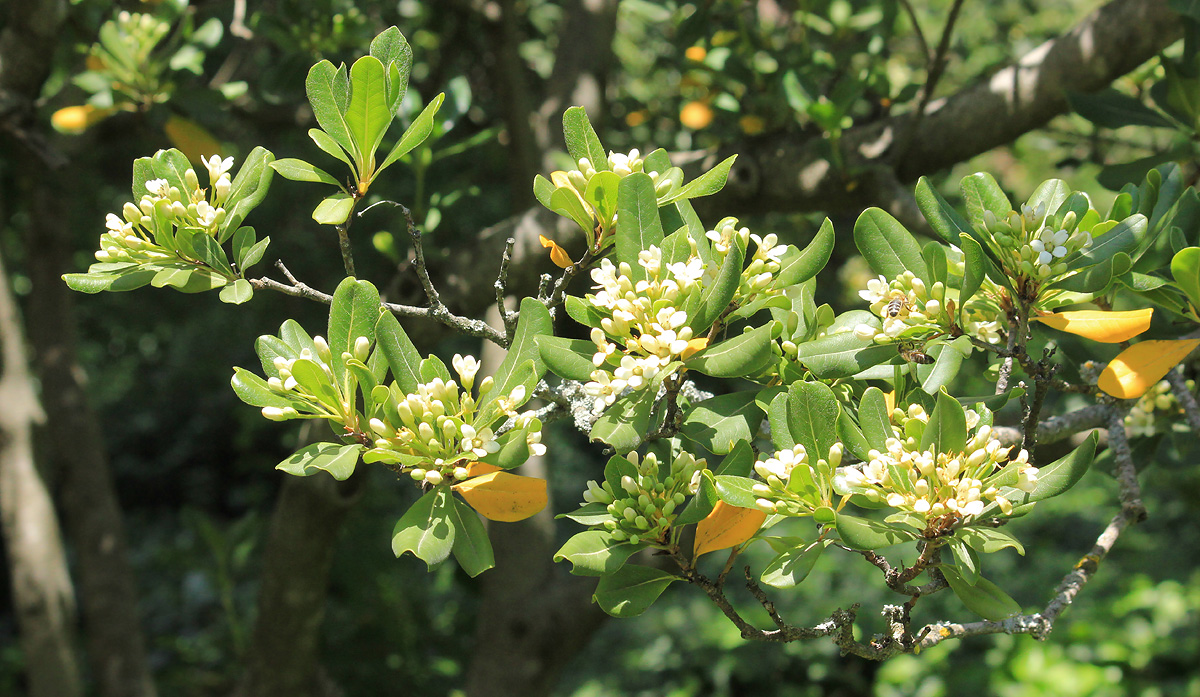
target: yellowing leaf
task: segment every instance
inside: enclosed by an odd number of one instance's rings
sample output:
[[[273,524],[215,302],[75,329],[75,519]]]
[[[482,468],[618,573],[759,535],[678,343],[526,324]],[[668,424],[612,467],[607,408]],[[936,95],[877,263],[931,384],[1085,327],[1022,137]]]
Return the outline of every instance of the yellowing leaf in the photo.
[[[695,354],[707,348],[709,341],[707,337],[702,337],[688,341],[687,346],[681,354],[681,359],[686,360]]]
[[[891,419],[891,415],[896,407],[896,394],[894,390],[885,394],[885,406],[886,404],[888,418]]]
[[[559,170],[551,173],[551,180],[557,189],[565,187],[570,188],[574,188],[570,181],[566,172]]]
[[[689,60],[697,62],[701,62],[705,59],[707,52],[705,48],[700,46],[692,46],[685,50],[685,57]]]
[[[744,543],[759,530],[766,518],[766,513],[758,509],[742,508],[729,505],[722,501],[718,501],[709,515],[697,524],[694,551],[694,558],[706,553],[732,547]]]
[[[1172,369],[1200,344],[1200,339],[1184,340],[1165,340],[1143,341],[1129,347],[1111,361],[1099,377],[1098,386],[1109,395],[1124,399],[1139,398],[1151,387],[1159,382]]]
[[[52,126],[60,132],[75,135],[82,133],[89,127],[109,116],[117,109],[107,108],[101,109],[89,104],[84,105],[70,106],[57,110],[51,117]]]
[[[523,520],[543,510],[548,501],[546,480],[497,471],[467,480],[453,487],[469,505],[487,519],[504,522],[513,522]]]
[[[1101,343],[1120,343],[1141,334],[1149,328],[1153,311],[1152,308],[1130,311],[1076,311],[1047,314],[1033,319],[1052,328],[1081,336]]]
[[[468,477],[476,477],[496,472],[502,471],[501,468],[494,465],[478,461],[471,461],[466,467],[468,473]]]
[[[539,235],[539,239],[543,247],[550,249],[550,257],[553,263],[561,268],[566,269],[573,265],[573,262],[566,251],[559,245],[555,241],[551,240],[543,235]]]
[[[191,162],[196,163],[200,162],[201,158],[222,153],[221,143],[204,127],[192,120],[176,115],[171,115],[164,126],[164,130],[172,144],[182,152]]]

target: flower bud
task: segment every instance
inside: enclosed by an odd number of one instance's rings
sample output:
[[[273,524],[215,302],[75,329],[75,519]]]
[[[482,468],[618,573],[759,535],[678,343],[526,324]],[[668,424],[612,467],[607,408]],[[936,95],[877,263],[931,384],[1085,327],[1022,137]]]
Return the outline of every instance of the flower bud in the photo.
[[[436,486],[443,482],[443,476],[439,470],[430,470],[425,473],[424,480],[430,484]]]
[[[355,341],[353,352],[355,358],[364,363],[365,363],[369,355],[370,341],[364,336],[360,336]]]

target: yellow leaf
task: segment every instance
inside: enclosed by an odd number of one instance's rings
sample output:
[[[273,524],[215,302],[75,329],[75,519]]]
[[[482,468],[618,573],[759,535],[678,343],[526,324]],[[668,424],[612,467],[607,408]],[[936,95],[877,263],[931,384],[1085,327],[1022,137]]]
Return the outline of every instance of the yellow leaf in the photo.
[[[543,247],[550,249],[550,257],[553,263],[561,268],[566,269],[573,265],[573,262],[566,251],[558,244],[543,235],[538,236]]]
[[[680,123],[687,128],[694,130],[699,130],[708,126],[713,120],[713,109],[702,101],[693,101],[685,104],[680,113]]]
[[[471,461],[466,467],[468,473],[468,477],[476,477],[495,472],[503,471],[498,466],[478,461]]]
[[[709,515],[697,524],[694,551],[694,558],[706,553],[732,547],[746,542],[759,530],[766,518],[766,513],[758,509],[742,508],[728,505],[722,501],[718,501]]]
[[[203,157],[222,154],[222,147],[220,142],[206,129],[195,121],[173,114],[168,119],[164,127],[165,132],[172,144],[182,152],[192,163],[199,163]]]
[[[685,57],[689,60],[697,62],[701,62],[705,59],[707,52],[705,48],[700,46],[692,46],[685,50]]]
[[[761,133],[765,130],[766,124],[765,120],[761,117],[754,115],[745,115],[739,119],[739,124],[743,132],[748,135],[756,135]]]
[[[109,116],[114,112],[115,108],[107,108],[101,109],[89,104],[70,106],[57,110],[51,117],[52,126],[60,132],[75,135],[82,133],[89,127]]]
[[[523,520],[543,510],[548,503],[546,480],[497,471],[467,480],[453,487],[469,505],[487,519],[504,522],[513,522]]]
[[[1152,308],[1130,311],[1078,311],[1055,313],[1032,318],[1052,328],[1081,336],[1101,343],[1120,343],[1141,334],[1149,328],[1153,311]]]
[[[555,171],[551,173],[551,180],[557,189],[565,187],[570,188],[574,188],[570,181],[566,171]]]
[[[1099,377],[1098,386],[1109,395],[1124,399],[1138,398],[1144,394],[1200,344],[1200,339],[1184,340],[1163,340],[1143,341],[1129,347],[1111,361]]]
[[[702,337],[688,341],[687,346],[681,354],[681,359],[686,360],[695,354],[707,348],[709,341],[707,337]]]
[[[894,390],[885,394],[885,403],[889,419],[891,419],[891,415],[896,407],[896,394]]]

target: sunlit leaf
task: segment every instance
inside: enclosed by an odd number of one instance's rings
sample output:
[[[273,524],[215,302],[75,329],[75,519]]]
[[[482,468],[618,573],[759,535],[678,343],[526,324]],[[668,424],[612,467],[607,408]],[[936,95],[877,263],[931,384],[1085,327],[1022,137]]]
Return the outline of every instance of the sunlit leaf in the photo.
[[[735,507],[727,504],[722,500],[715,504],[711,513],[697,524],[694,548],[694,557],[710,552],[732,547],[746,542],[759,530],[766,519],[766,514],[763,510]]]
[[[454,485],[454,490],[460,494],[471,507],[490,520],[509,522],[523,520],[543,510],[548,503],[546,480],[503,472],[492,472]]]
[[[1143,395],[1200,344],[1200,339],[1164,340],[1143,341],[1131,346],[1112,360],[1100,375],[1098,385],[1107,394],[1123,399],[1139,398]]]
[[[1130,339],[1144,332],[1149,328],[1153,312],[1152,307],[1130,311],[1072,311],[1049,314],[1031,318],[1052,328],[1074,334],[1103,343],[1119,343]]]

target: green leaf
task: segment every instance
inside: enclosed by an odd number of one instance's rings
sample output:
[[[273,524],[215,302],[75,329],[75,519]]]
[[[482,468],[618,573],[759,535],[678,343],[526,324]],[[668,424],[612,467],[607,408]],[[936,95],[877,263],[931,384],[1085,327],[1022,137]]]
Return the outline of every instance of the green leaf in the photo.
[[[981,286],[987,271],[987,259],[979,243],[973,238],[966,235],[961,235],[959,241],[964,257],[964,268],[963,279],[959,296],[959,304],[960,314],[964,312],[967,304]]]
[[[827,265],[834,247],[835,235],[833,226],[830,220],[826,217],[815,236],[803,251],[793,253],[792,248],[785,253],[780,265],[780,269],[776,274],[776,284],[780,287],[786,287],[806,281],[814,276]]]
[[[625,540],[617,541],[606,531],[592,530],[573,535],[554,555],[553,560],[557,562],[565,559],[572,564],[571,574],[583,576],[604,576],[614,573],[623,566],[628,558],[642,548],[638,545],[634,545]]]
[[[616,254],[618,262],[628,263],[635,280],[645,279],[645,271],[638,262],[639,253],[653,245],[661,245],[664,236],[655,196],[653,180],[645,173],[633,173],[622,178],[618,188],[618,221],[616,233]]]
[[[968,210],[968,217],[973,226],[980,228],[985,228],[984,212],[989,211],[1000,221],[1006,220],[1008,216],[1012,211],[1011,202],[991,174],[980,172],[965,177],[960,183],[960,189]]]
[[[929,182],[928,178],[920,177],[916,186],[915,195],[920,210],[935,232],[941,237],[944,242],[957,245],[961,234],[974,235],[970,224],[951,206],[944,199]]]
[[[596,171],[608,171],[609,167],[606,153],[591,124],[583,107],[577,106],[566,109],[563,118],[563,127],[565,143],[573,161],[577,167],[580,159],[587,158]]]
[[[596,346],[591,341],[561,338],[547,335],[541,335],[534,337],[542,360],[550,371],[563,378],[586,382],[591,379],[591,374],[596,368],[592,361],[592,357],[596,352]]]
[[[1114,129],[1130,125],[1173,128],[1173,124],[1162,115],[1146,106],[1139,100],[1110,88],[1091,94],[1068,92],[1067,97],[1072,109],[1089,121],[1100,127]]]
[[[953,566],[943,564],[939,567],[953,591],[969,610],[980,616],[993,621],[999,621],[1021,612],[1021,607],[1009,596],[991,582],[981,577],[973,585],[967,582]]]
[[[587,327],[601,327],[601,321],[604,316],[599,312],[589,303],[583,299],[576,296],[567,295],[564,300],[564,306],[568,315],[577,322]]]
[[[725,454],[731,452],[738,443],[751,441],[758,430],[765,413],[756,403],[757,390],[751,390],[722,395],[696,403],[685,411],[680,434],[715,454]]]
[[[318,471],[328,472],[335,480],[344,481],[353,474],[361,453],[365,448],[358,444],[345,445],[336,443],[318,442],[301,449],[278,464],[275,469],[297,476],[308,476]]]
[[[868,368],[888,361],[897,356],[895,346],[875,344],[872,340],[859,338],[852,331],[830,335],[798,345],[797,359],[802,363],[819,379],[840,379],[850,377]]]
[[[347,193],[339,192],[324,199],[314,210],[311,218],[319,224],[342,225],[347,221],[355,206],[355,199]]]
[[[591,440],[599,440],[611,446],[619,453],[626,453],[636,448],[641,444],[650,425],[651,416],[660,381],[657,377],[651,384],[639,390],[630,391],[615,401],[597,420],[593,426],[589,436]]]
[[[762,369],[772,358],[773,354],[771,349],[772,337],[778,326],[775,322],[770,322],[762,326],[706,348],[684,362],[688,368],[706,375],[723,378],[740,377],[753,374]]]
[[[556,188],[551,194],[548,207],[553,211],[576,222],[584,231],[589,233],[589,244],[590,242],[590,235],[595,225],[594,217],[585,207],[575,190],[564,187]]]
[[[907,270],[924,279],[929,277],[929,272],[917,240],[891,215],[879,208],[869,208],[860,215],[855,224],[854,233],[855,242],[860,252],[874,271],[890,280]]]
[[[779,450],[792,449],[796,443],[791,433],[788,421],[788,405],[789,401],[787,393],[781,393],[773,397],[768,406],[767,415],[771,433],[772,444]]]
[[[338,71],[329,60],[323,60],[311,67],[306,80],[306,93],[316,119],[322,130],[357,161],[362,159],[352,138],[341,103],[345,101],[347,95],[342,80],[338,75]]]
[[[530,453],[527,440],[528,434],[526,430],[513,428],[498,438],[499,449],[482,457],[479,461],[504,469],[512,469],[519,466],[528,460]]]
[[[983,553],[994,553],[1006,548],[1014,548],[1020,555],[1025,556],[1025,549],[1018,540],[1010,534],[999,528],[983,527],[967,527],[958,531],[955,535],[972,548]]]
[[[931,277],[924,280],[931,285],[936,282],[948,283],[948,266],[945,248],[939,241],[930,241],[922,247],[922,254]]]
[[[357,337],[365,337],[373,343],[375,339],[375,326],[381,313],[380,295],[374,285],[367,281],[362,281],[349,277],[342,281],[333,294],[328,321],[328,343],[336,361],[344,351],[352,353]]]
[[[420,382],[420,370],[421,358],[415,347],[400,325],[396,317],[386,310],[379,316],[375,326],[375,333],[379,349],[383,354],[397,384],[405,394],[415,393]]]
[[[507,395],[519,384],[516,367],[529,360],[534,361],[535,381],[544,374],[546,367],[536,341],[536,336],[553,334],[553,323],[548,311],[543,303],[534,298],[527,297],[522,300],[517,324],[512,342],[504,359],[493,375],[494,387],[488,394]],[[485,398],[481,395],[481,403]]]
[[[295,181],[327,183],[336,186],[341,186],[336,178],[324,171],[302,160],[290,158],[273,161],[269,166],[285,178]]]
[[[1048,214],[1053,215],[1057,213],[1061,205],[1067,200],[1071,193],[1070,187],[1061,179],[1049,179],[1039,185],[1027,201],[1029,207],[1036,210],[1040,204],[1045,204],[1045,209]],[[1087,208],[1087,196],[1081,195],[1085,213]],[[1083,212],[1076,215],[1082,216]]]
[[[433,128],[433,120],[444,100],[444,93],[439,93],[422,111],[412,123],[376,170],[377,174],[411,151],[427,139]]]
[[[913,540],[919,536],[916,532],[899,526],[867,519],[847,515],[843,513],[837,515],[834,525],[844,544],[856,550],[873,550]]]
[[[931,395],[935,395],[958,374],[965,355],[970,353],[971,349],[970,339],[964,336],[957,338],[950,342],[937,344],[929,349],[928,355],[934,359],[933,364],[915,364],[915,371],[922,390]]]
[[[842,411],[839,415],[837,421],[837,432],[838,438],[844,445],[846,450],[860,460],[865,461],[869,459],[868,453],[873,448],[868,442],[860,429],[848,412]]]
[[[241,368],[235,367],[231,385],[239,399],[252,406],[259,407],[274,407],[281,408],[292,406],[292,400],[281,394],[272,391],[265,380],[251,372]]]
[[[972,586],[976,584],[980,578],[979,560],[977,553],[960,539],[952,538],[947,542],[957,563],[957,569],[962,575],[964,581]]]
[[[453,496],[449,496],[450,505],[447,511],[449,526],[454,529],[452,551],[460,566],[471,578],[495,566],[494,553],[486,529],[477,513],[469,506]]]
[[[406,93],[412,64],[412,49],[401,32],[393,26],[380,33],[372,40],[369,53],[380,61],[387,71],[387,83],[388,109],[393,115],[401,104]]]
[[[340,143],[325,132],[319,129],[310,129],[307,134],[321,150],[350,166],[352,170],[356,171],[357,169],[351,160],[350,156]]]
[[[734,155],[727,158],[705,173],[687,184],[661,201],[661,206],[681,199],[686,200],[711,195],[720,191],[726,184],[730,170],[738,155]]]
[[[789,386],[788,395],[788,420],[789,430],[796,443],[803,445],[808,454],[809,462],[815,466],[817,460],[827,457],[831,447],[837,440],[835,426],[840,410],[837,400],[831,388],[823,383],[817,382],[797,382]]]
[[[894,436],[890,421],[890,414],[887,408],[885,395],[878,387],[869,387],[860,398],[859,409],[859,425],[871,448],[882,452],[886,451],[886,440]]]
[[[241,304],[251,300],[253,293],[253,289],[249,281],[242,279],[238,279],[231,284],[224,287],[219,295],[220,301],[230,304]]]
[[[409,551],[426,563],[430,569],[445,560],[452,551],[456,534],[451,522],[449,486],[439,486],[423,495],[398,521],[393,532],[392,549],[397,558]]]
[[[936,453],[961,453],[966,445],[967,429],[965,412],[961,404],[943,389],[938,392],[936,404],[930,416],[921,440],[921,447],[924,451],[932,448]]]
[[[1075,268],[1096,264],[1112,257],[1119,252],[1131,253],[1139,244],[1145,236],[1147,228],[1147,220],[1144,216],[1136,214],[1127,218],[1105,233],[1095,238],[1090,246],[1082,251],[1076,261],[1070,265]]]
[[[671,582],[678,580],[676,576],[654,568],[626,564],[613,574],[602,577],[594,595],[594,599],[603,611],[614,617],[625,618],[640,615],[656,600]]]
[[[741,280],[744,258],[746,250],[745,245],[739,238],[735,238],[735,242],[724,259],[715,281],[705,290],[700,306],[695,315],[689,319],[688,326],[692,328],[694,333],[700,334],[707,330],[721,315],[728,307],[738,288]]]
[[[799,584],[806,578],[826,547],[830,544],[831,540],[818,540],[802,548],[796,548],[785,550],[773,559],[764,570],[761,577],[762,582],[775,588],[792,588]]]
[[[207,234],[194,235],[193,244],[199,258],[205,265],[218,272],[224,274],[230,273],[230,267],[228,259],[223,249],[214,238]]]
[[[1027,492],[1011,487],[1002,487],[1000,493],[1013,504],[1014,516],[1025,512],[1030,504],[1057,496],[1072,488],[1086,473],[1090,467],[1094,458],[1098,436],[1097,432],[1092,432],[1081,445],[1067,455],[1044,467],[1038,468],[1037,479],[1033,492]],[[980,519],[999,515],[999,506],[992,502],[979,515]]]
[[[1200,247],[1187,247],[1175,254],[1171,262],[1171,272],[1176,283],[1186,296],[1192,305],[1200,312]]]

